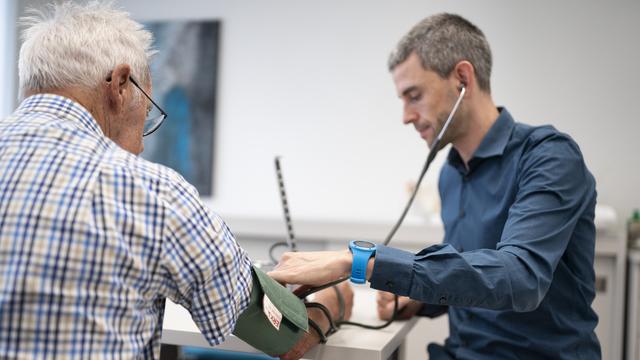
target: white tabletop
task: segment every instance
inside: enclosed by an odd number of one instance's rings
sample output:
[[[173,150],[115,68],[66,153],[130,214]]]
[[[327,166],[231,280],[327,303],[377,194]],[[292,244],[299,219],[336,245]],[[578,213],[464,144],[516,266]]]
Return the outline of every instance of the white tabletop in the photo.
[[[345,325],[335,334],[331,336],[326,344],[317,346],[305,354],[304,359],[328,359],[347,358],[351,360],[386,360],[402,343],[407,333],[413,326],[418,319],[414,319],[407,321],[396,321],[386,328],[381,330],[371,330],[353,326]],[[162,343],[177,345],[205,347],[210,347],[185,309],[167,300],[163,326]],[[351,320],[368,324],[377,325],[383,323],[376,317],[375,296],[375,291],[366,286],[354,286],[354,306]],[[259,352],[233,335],[229,335],[228,339],[222,344],[216,347],[220,349],[247,352]]]

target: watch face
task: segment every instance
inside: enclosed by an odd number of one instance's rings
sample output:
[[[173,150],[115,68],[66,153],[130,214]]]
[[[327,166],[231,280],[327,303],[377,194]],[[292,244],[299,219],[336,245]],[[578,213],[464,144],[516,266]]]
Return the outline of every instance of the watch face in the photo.
[[[354,241],[354,245],[358,246],[358,247],[370,249],[375,247],[375,244],[372,243],[367,241]]]

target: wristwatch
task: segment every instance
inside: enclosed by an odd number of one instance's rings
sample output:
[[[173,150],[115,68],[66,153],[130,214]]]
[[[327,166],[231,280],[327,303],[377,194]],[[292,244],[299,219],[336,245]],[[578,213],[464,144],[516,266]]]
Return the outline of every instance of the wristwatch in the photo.
[[[358,284],[364,284],[366,281],[366,271],[369,259],[376,253],[376,244],[368,241],[352,240],[349,245],[349,248],[353,255],[351,278],[350,278],[351,282]]]

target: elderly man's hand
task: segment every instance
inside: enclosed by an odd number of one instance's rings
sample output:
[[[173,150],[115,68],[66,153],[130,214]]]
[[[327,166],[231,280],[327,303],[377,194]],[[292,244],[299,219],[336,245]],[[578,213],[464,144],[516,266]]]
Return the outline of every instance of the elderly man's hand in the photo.
[[[319,286],[350,275],[352,260],[352,255],[348,249],[341,251],[296,252],[290,252],[284,253],[280,261],[274,269],[267,274],[280,283]]]
[[[340,320],[349,320],[352,312],[354,293],[348,281],[344,281],[332,288],[328,288],[316,293],[313,301],[325,305],[329,310],[332,315],[333,322]],[[339,308],[339,302],[336,293],[336,289],[341,293],[344,303],[344,313],[341,319],[339,316],[340,311]]]
[[[291,349],[287,353],[279,356],[281,359],[290,360],[300,359],[307,351],[320,342],[320,337],[314,330],[310,328],[308,333],[304,334],[301,340]],[[326,306],[330,312],[334,322],[339,321],[339,303],[335,288],[328,288],[316,293],[314,301],[322,304]],[[341,320],[348,320],[351,315],[353,303],[353,292],[348,282],[345,281],[336,286],[342,295],[345,304],[344,311],[344,318]],[[329,322],[322,311],[316,308],[307,308],[309,318],[317,323],[321,329],[325,332],[329,329]]]
[[[382,291],[377,291],[377,310],[379,318],[383,320],[389,320],[393,314],[394,306],[394,301],[395,295],[391,293]],[[404,320],[412,317],[421,309],[423,305],[422,303],[403,296],[398,296],[398,312],[396,319]]]

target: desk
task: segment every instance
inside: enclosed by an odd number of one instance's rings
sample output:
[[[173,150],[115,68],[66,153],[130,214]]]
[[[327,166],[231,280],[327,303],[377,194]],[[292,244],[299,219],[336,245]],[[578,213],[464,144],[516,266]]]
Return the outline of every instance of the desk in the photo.
[[[398,349],[403,352],[402,347],[405,337],[418,319],[415,318],[407,321],[396,321],[386,328],[381,330],[372,330],[346,325],[342,327],[340,331],[330,337],[326,344],[317,346],[305,354],[304,359],[338,359],[361,360],[386,360]],[[163,326],[162,343],[183,346],[210,347],[185,309],[167,300]],[[367,287],[361,286],[354,286],[354,304],[352,320],[369,324],[379,324],[382,322],[376,318],[375,291]],[[259,352],[231,334],[227,340],[216,348],[226,350],[249,352]]]

